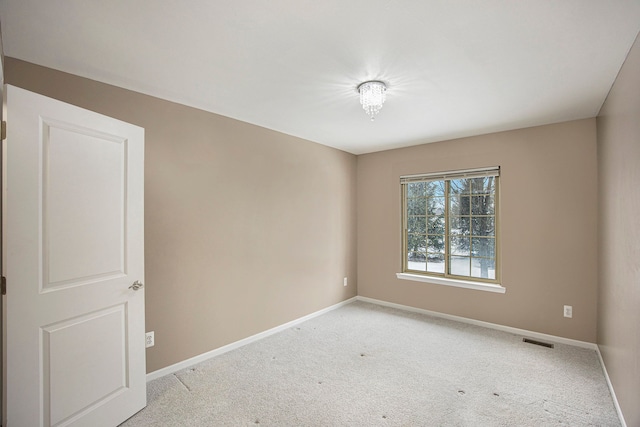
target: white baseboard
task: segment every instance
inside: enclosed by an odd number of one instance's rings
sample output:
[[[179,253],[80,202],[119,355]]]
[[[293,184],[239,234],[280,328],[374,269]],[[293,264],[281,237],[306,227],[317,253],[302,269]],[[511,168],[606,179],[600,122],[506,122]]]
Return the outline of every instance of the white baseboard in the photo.
[[[570,345],[588,349],[597,350],[597,345],[593,343],[570,339],[511,327],[472,319],[408,306],[360,296],[356,296],[356,300],[407,311],[425,314],[431,316],[460,322],[511,333],[541,340]]]
[[[176,372],[230,351],[259,340],[292,327],[293,326],[321,315],[355,301],[357,297],[354,297],[326,308],[302,317],[265,331],[229,344],[213,350],[185,360],[158,370],[151,372],[146,375],[146,381],[148,382],[153,380]]]
[[[627,425],[620,407],[612,384],[609,376],[601,353],[598,346],[596,349],[604,375],[606,379],[608,387],[612,397],[619,419],[621,423],[622,427],[627,427]]]

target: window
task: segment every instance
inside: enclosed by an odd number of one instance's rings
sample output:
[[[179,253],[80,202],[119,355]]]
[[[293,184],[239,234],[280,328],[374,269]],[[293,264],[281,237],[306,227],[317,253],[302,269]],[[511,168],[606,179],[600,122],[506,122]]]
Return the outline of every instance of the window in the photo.
[[[497,239],[498,219],[498,197],[499,167],[487,169],[479,169],[432,174],[405,176],[401,178],[403,213],[403,272],[443,278],[494,283],[498,282],[498,243]]]

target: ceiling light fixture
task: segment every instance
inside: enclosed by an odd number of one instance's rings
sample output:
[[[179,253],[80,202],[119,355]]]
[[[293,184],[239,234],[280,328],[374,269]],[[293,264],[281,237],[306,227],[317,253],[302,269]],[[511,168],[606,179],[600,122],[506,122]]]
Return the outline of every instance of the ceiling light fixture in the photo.
[[[375,117],[379,113],[386,99],[386,87],[385,82],[374,80],[361,83],[357,88],[360,95],[360,102],[364,110],[370,117],[373,122]]]

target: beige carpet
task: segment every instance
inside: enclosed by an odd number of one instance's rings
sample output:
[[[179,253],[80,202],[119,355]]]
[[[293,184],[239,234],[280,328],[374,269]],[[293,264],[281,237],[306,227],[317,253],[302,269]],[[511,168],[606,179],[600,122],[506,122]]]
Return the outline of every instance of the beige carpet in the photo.
[[[559,344],[552,349],[524,343],[521,336],[361,302],[354,302],[284,331],[179,372],[148,383],[148,406],[122,426],[492,426],[620,426],[596,351]]]

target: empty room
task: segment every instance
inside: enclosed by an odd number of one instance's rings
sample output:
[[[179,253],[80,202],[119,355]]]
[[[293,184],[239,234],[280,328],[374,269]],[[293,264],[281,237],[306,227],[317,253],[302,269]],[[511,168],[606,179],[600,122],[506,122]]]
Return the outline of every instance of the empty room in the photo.
[[[3,105],[2,150],[2,425],[6,427],[63,426],[640,426],[640,40],[640,4],[637,0],[439,1],[185,1],[0,0],[0,38]]]

